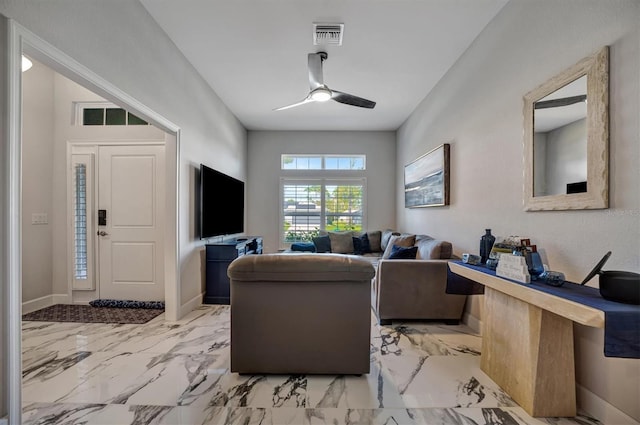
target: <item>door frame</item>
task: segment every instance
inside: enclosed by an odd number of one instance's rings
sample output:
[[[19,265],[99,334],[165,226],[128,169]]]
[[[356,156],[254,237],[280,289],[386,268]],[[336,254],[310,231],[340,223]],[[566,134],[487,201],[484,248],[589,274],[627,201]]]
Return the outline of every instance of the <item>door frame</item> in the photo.
[[[6,64],[7,77],[6,82],[7,97],[4,116],[6,124],[4,154],[0,169],[4,169],[4,179],[0,194],[0,206],[3,212],[0,225],[6,237],[1,242],[0,250],[1,280],[7,282],[6,297],[0,310],[5,318],[2,331],[7,335],[6,344],[2,344],[3,370],[3,396],[8,413],[8,420],[12,423],[20,423],[22,410],[21,301],[22,286],[21,271],[22,260],[21,245],[21,162],[22,86],[21,57],[23,52],[64,76],[110,101],[132,112],[165,132],[166,165],[166,196],[165,255],[165,316],[167,321],[176,321],[180,318],[181,302],[179,256],[179,221],[178,198],[180,159],[180,127],[160,115],[22,26],[12,19],[6,19],[8,30]]]

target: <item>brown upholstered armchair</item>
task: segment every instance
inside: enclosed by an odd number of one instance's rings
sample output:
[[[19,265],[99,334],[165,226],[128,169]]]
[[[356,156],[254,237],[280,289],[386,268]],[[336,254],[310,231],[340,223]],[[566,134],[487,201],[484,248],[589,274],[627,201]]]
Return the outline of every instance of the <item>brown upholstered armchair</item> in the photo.
[[[387,250],[377,265],[377,271],[373,286],[373,307],[381,325],[391,324],[392,319],[408,319],[435,320],[442,321],[448,324],[458,324],[462,316],[467,296],[446,294],[448,262],[452,255],[452,247],[450,242],[418,236],[414,245],[418,247],[416,259],[388,259]],[[388,243],[394,244],[394,237]]]

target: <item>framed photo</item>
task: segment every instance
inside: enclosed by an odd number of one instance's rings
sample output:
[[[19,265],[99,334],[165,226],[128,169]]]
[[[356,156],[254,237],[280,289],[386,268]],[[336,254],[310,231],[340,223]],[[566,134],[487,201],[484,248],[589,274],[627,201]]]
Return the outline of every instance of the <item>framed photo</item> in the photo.
[[[430,151],[408,164],[404,168],[405,208],[440,206],[449,205],[449,159],[450,145],[445,143]]]

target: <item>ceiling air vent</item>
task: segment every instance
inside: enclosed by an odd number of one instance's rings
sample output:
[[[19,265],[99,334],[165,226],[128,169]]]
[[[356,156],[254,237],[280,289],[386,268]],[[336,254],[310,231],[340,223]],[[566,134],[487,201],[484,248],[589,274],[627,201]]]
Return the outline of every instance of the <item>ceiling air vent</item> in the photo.
[[[344,24],[340,23],[313,23],[313,45],[342,45],[343,34],[344,28]]]

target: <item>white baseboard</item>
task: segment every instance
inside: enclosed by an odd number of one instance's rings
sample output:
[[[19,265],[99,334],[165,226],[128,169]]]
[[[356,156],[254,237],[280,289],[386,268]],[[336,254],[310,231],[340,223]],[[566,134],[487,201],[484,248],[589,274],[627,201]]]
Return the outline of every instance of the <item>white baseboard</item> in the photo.
[[[594,417],[604,424],[629,425],[640,425],[640,422],[629,416],[590,391],[580,385],[576,385],[577,404],[579,411]]]
[[[204,292],[202,292],[185,303],[180,306],[179,318],[183,317],[190,312],[202,305],[202,301],[204,296]]]
[[[0,425],[8,425],[8,420],[5,416],[4,418],[0,418]]]
[[[22,303],[22,314],[28,313],[56,304],[63,304],[68,303],[68,294],[53,294],[42,297],[28,301]]]
[[[477,318],[469,313],[465,312],[463,315],[462,322],[478,334],[481,335],[482,323],[482,321]]]

